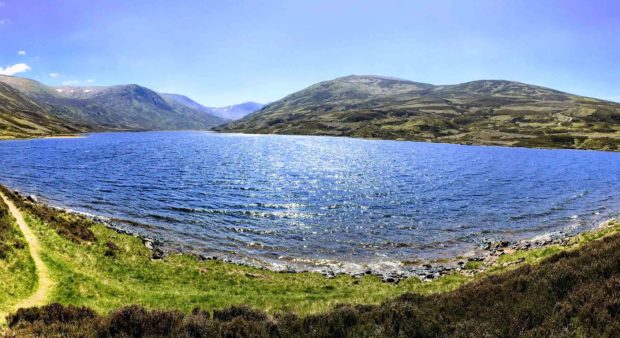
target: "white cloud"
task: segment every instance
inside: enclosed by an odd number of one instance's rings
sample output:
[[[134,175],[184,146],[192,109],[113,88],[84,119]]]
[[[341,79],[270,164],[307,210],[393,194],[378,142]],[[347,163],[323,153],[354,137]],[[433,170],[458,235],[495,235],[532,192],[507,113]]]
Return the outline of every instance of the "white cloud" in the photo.
[[[93,83],[96,81],[93,79],[89,79],[85,81],[88,83]]]
[[[26,55],[26,51],[22,50],[18,51],[17,54],[21,56],[25,56]]]
[[[59,76],[60,74],[56,72],[53,72],[49,73],[49,76],[53,78],[55,78]]]
[[[27,64],[23,63],[19,63],[11,66],[8,66],[5,68],[0,67],[0,75],[12,75],[23,72],[30,71],[31,69]]]

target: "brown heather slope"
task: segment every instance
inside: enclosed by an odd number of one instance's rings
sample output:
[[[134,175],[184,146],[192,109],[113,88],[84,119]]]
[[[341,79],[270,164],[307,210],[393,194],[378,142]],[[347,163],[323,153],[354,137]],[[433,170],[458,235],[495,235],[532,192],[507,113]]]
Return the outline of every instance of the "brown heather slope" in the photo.
[[[374,76],[349,76],[316,84],[270,104],[254,113],[215,130],[227,132],[349,136],[385,139],[417,140],[436,142],[537,147],[617,150],[620,145],[620,104],[612,102],[578,96],[546,88],[512,81],[484,80],[454,85],[437,86],[397,79]]]

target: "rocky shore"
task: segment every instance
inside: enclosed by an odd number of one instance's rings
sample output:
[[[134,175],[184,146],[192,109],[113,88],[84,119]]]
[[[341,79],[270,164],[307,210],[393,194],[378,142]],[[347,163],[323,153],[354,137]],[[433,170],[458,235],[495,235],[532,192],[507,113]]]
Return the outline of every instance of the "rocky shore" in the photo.
[[[384,282],[396,283],[404,279],[414,277],[424,281],[431,281],[446,275],[452,274],[456,272],[469,276],[485,271],[492,267],[497,266],[500,257],[508,254],[512,254],[518,251],[524,251],[553,246],[568,246],[572,245],[571,241],[575,234],[570,234],[562,231],[558,231],[529,239],[516,241],[497,241],[489,240],[485,241],[474,250],[463,256],[445,260],[435,261],[417,262],[413,264],[393,263],[383,263],[364,265],[345,263],[335,263],[309,270],[319,272],[329,277],[333,277],[340,274],[349,274],[354,276],[371,275],[380,276]],[[523,263],[524,257],[509,262],[501,263],[502,267]],[[606,226],[610,221],[602,223],[598,228]]]

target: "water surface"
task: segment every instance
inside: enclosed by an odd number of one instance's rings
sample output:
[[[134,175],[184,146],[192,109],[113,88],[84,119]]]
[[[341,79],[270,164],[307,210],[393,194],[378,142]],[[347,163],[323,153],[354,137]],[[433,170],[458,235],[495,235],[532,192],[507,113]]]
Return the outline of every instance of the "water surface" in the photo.
[[[617,216],[620,209],[620,154],[608,152],[487,147],[326,137],[237,135],[201,132],[95,133],[81,139],[46,139],[0,142],[0,182],[26,193],[34,193],[55,205],[99,215],[134,221],[143,225],[126,225],[133,229],[165,240],[171,244],[209,254],[225,254],[255,257],[271,262],[334,260],[363,263],[445,257],[464,253],[485,239],[519,239],[559,230],[583,231],[604,219]]]

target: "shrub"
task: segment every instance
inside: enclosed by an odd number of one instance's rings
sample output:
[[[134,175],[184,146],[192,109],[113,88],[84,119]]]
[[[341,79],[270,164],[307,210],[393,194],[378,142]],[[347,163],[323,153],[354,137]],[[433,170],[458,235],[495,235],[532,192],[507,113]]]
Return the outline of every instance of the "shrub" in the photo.
[[[220,321],[231,321],[237,318],[241,318],[245,320],[252,321],[260,321],[267,320],[267,316],[264,312],[252,309],[246,306],[234,306],[227,309],[219,310],[214,310],[213,318]]]
[[[83,241],[92,242],[96,240],[94,233],[89,229],[94,223],[85,217],[68,213],[42,204],[28,202],[5,187],[0,185],[0,191],[11,199],[19,208],[27,211],[49,225],[60,235],[73,241],[78,243]]]
[[[12,248],[9,242],[9,239],[12,226],[12,219],[9,214],[8,207],[1,198],[0,200],[0,259],[5,259],[8,255]]]
[[[59,323],[66,324],[81,320],[97,318],[97,314],[92,310],[86,307],[78,307],[71,305],[67,306],[63,306],[59,304],[52,304],[41,307],[37,307],[25,309],[19,309],[16,313],[9,316],[8,321],[9,325],[12,326],[19,324],[41,322],[45,324]]]
[[[105,244],[106,249],[104,253],[105,256],[115,258],[117,255],[120,249],[115,243],[108,241]]]

